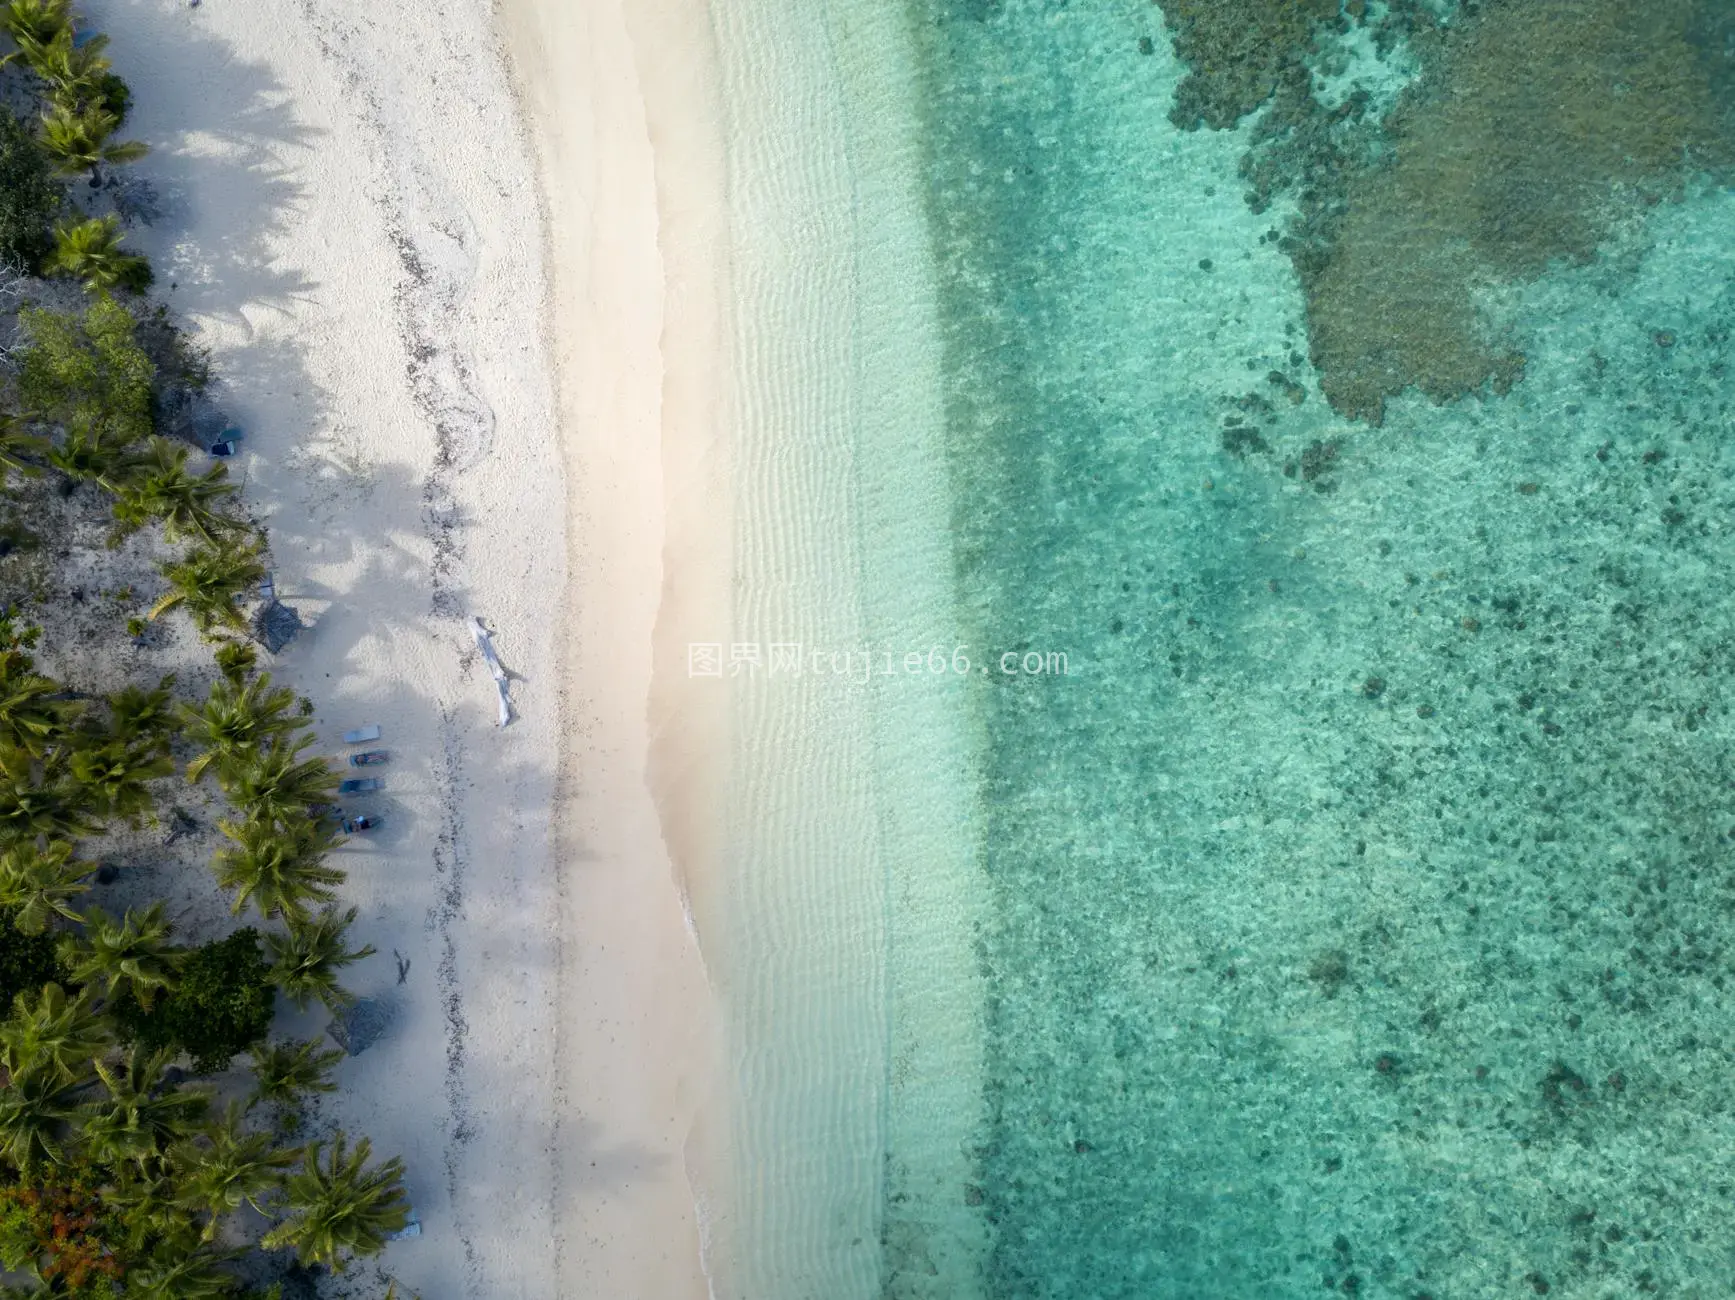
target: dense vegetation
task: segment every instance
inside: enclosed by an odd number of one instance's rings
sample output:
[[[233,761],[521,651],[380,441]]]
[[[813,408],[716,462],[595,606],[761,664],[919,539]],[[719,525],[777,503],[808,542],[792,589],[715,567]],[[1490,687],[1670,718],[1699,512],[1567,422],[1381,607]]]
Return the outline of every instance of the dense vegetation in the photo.
[[[22,599],[0,611],[0,1256],[4,1269],[36,1278],[35,1289],[3,1294],[170,1299],[244,1294],[234,1262],[244,1254],[291,1249],[302,1264],[341,1267],[349,1257],[374,1253],[408,1219],[398,1160],[373,1163],[368,1143],[342,1134],[296,1146],[304,1099],[327,1090],[337,1054],[305,1041],[268,1041],[278,994],[295,1005],[345,1006],[339,971],[372,949],[350,947],[344,935],[355,912],[334,905],[343,874],[326,859],[340,832],[328,806],[338,780],[324,760],[306,755],[310,706],[259,669],[242,606],[265,573],[266,537],[242,512],[222,464],[201,468],[188,444],[162,435],[165,356],[184,386],[202,382],[202,365],[163,313],[141,297],[152,281],[147,260],[125,249],[118,215],[89,211],[111,189],[103,173],[143,156],[144,145],[118,139],[131,99],[105,54],[106,38],[79,30],[68,0],[0,2],[0,24],[13,43],[1,76],[24,79],[41,104],[34,124],[0,107],[0,258],[24,287],[61,276],[83,286],[81,306],[22,306],[19,343],[0,357],[0,487],[25,515],[44,484],[106,504],[111,547],[148,530],[177,550],[159,565],[163,591],[128,633],[180,610],[215,654],[215,683],[190,697],[172,676],[99,694],[53,679],[38,667],[41,634]],[[224,935],[180,937],[161,901],[113,914],[88,902],[103,844],[181,815],[172,798],[211,776],[227,808],[214,879],[255,922]],[[64,182],[88,175],[93,196],[76,204]]]

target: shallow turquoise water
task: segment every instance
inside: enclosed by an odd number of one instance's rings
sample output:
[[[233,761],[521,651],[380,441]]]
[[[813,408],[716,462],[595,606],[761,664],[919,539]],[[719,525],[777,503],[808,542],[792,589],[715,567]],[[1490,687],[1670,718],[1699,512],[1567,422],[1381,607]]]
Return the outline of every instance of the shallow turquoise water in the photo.
[[[1237,133],[1179,133],[1166,118],[1177,78],[1155,8],[1129,0],[928,0],[917,9],[927,63],[930,211],[941,271],[958,589],[976,645],[1066,654],[1068,677],[987,675],[971,687],[983,735],[987,1117],[961,1198],[990,1225],[978,1286],[991,1297],[1499,1296],[1727,1295],[1735,1290],[1735,1100],[1729,991],[1735,902],[1732,665],[1729,325],[1735,318],[1735,202],[1712,187],[1663,206],[1585,265],[1500,291],[1499,309],[1529,354],[1526,378],[1505,398],[1394,402],[1382,427],[1339,420],[1317,396],[1296,277],[1239,195]],[[919,1251],[900,1235],[881,1265],[887,1296],[930,1295]],[[1267,450],[1225,449],[1225,421],[1256,428]]]

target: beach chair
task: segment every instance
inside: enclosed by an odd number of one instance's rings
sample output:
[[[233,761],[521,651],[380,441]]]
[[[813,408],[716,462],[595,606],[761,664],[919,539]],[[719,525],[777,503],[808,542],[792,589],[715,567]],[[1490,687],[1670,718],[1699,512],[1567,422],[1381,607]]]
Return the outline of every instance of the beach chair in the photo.
[[[372,750],[350,755],[348,760],[349,764],[356,767],[383,764],[388,761],[388,752],[381,750]]]
[[[339,792],[345,794],[352,794],[374,792],[382,788],[383,782],[378,778],[358,778],[341,781],[339,785]]]
[[[208,445],[210,454],[217,457],[228,457],[236,454],[238,441],[242,438],[242,430],[232,426],[223,430],[215,441]]]
[[[343,733],[343,741],[347,744],[355,744],[378,740],[383,732],[378,724],[373,724]]]

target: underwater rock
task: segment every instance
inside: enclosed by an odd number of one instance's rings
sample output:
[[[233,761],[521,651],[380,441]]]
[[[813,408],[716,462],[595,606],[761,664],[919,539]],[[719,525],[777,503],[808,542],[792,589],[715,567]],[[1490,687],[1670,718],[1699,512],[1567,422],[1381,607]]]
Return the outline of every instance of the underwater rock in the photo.
[[[1541,0],[1530,4],[1489,7],[1439,40],[1424,74],[1383,124],[1387,159],[1344,175],[1338,198],[1342,210],[1323,259],[1296,263],[1308,291],[1310,347],[1328,400],[1340,414],[1380,422],[1386,399],[1411,386],[1442,402],[1488,387],[1500,395],[1522,378],[1526,358],[1476,306],[1479,286],[1532,281],[1555,263],[1586,263],[1618,225],[1647,206],[1679,196],[1695,171],[1726,177],[1735,167],[1735,140],[1727,129],[1735,99],[1729,53],[1696,36],[1722,0],[1669,0],[1639,7],[1622,0]]]
[[[1189,67],[1189,73],[1177,89],[1170,119],[1179,127],[1228,129],[1271,97],[1286,74],[1297,68],[1317,22],[1335,17],[1339,0],[1158,0],[1174,39],[1175,52]]]

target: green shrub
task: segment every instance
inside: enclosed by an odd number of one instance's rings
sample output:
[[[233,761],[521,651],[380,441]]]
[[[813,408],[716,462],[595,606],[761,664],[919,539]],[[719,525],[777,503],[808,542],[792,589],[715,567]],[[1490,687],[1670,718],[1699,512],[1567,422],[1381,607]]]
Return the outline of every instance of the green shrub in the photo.
[[[54,421],[91,430],[123,446],[142,440],[151,432],[151,398],[155,368],[136,339],[137,323],[127,309],[105,296],[92,303],[82,315],[28,307],[19,313],[30,340],[22,355],[18,386],[24,407]]]
[[[64,189],[53,173],[52,163],[34,132],[8,109],[0,106],[0,259],[21,262],[27,270],[35,270],[52,245],[52,227],[64,201]]]
[[[233,1057],[264,1040],[272,1018],[274,994],[257,930],[249,927],[188,952],[181,967],[179,984],[171,993],[157,998],[151,1011],[145,1012],[130,992],[118,1000],[112,1010],[124,1033],[151,1048],[174,1048],[191,1054],[195,1074],[210,1074],[226,1069]]]
[[[51,931],[30,935],[19,932],[15,924],[16,908],[0,908],[0,1016],[8,1014],[18,993],[28,991],[35,993],[45,982],[66,983],[66,976],[57,952],[58,935]]]
[[[98,85],[97,101],[100,107],[115,117],[117,128],[124,126],[132,104],[132,95],[129,85],[117,74],[109,72],[102,76]]]

